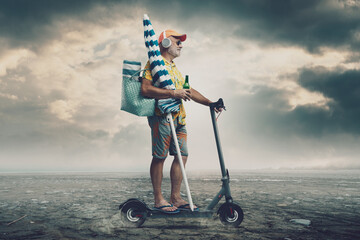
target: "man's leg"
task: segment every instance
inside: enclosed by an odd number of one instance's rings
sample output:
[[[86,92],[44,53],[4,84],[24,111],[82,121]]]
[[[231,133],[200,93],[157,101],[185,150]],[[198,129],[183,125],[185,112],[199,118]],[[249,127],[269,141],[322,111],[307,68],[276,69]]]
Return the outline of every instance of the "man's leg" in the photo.
[[[160,159],[153,157],[150,169],[150,173],[152,182],[154,195],[155,207],[159,207],[163,206],[170,205],[164,198],[162,194],[161,187],[163,175],[163,167],[165,159]],[[178,208],[174,207],[164,207],[166,208],[162,208],[162,210],[167,211],[174,211]]]
[[[180,202],[183,203],[183,201],[180,194],[181,185],[183,178],[180,165],[177,156],[175,156],[172,164],[170,172],[171,182],[171,196],[170,201],[175,205],[183,205],[178,203]],[[185,167],[185,165],[187,160],[187,156],[182,156],[183,162]]]
[[[176,148],[174,141],[171,141],[170,150],[170,154],[174,156],[174,159],[171,168],[170,172],[171,182],[171,196],[170,201],[174,206],[178,207],[182,205],[188,204],[188,202],[182,199],[180,193],[181,185],[183,178],[181,169],[180,164],[177,157]],[[178,125],[178,120],[176,119],[174,123],[176,130],[177,138],[179,145],[180,151],[182,156],[182,160],[185,167],[187,160],[188,156],[187,141],[187,133],[185,125]]]
[[[168,150],[170,145],[171,137],[170,127],[165,118],[166,117],[162,117],[153,116],[148,118],[149,124],[151,128],[152,136],[152,151],[153,157],[152,162],[150,168],[150,174],[153,187],[154,197],[154,207],[160,207],[170,205],[164,198],[162,194],[161,187],[163,175],[163,167],[165,159],[168,154]],[[164,211],[174,211],[178,208],[174,207],[165,207],[161,209]]]
[[[171,196],[170,201],[174,206],[178,207],[182,205],[188,204],[188,202],[183,199],[182,198],[180,194],[181,185],[183,178],[183,177],[179,161],[178,160],[177,156],[175,156],[171,168],[170,174],[171,180]],[[182,159],[185,167],[187,160],[187,156],[182,156]],[[196,208],[195,204],[193,208]]]

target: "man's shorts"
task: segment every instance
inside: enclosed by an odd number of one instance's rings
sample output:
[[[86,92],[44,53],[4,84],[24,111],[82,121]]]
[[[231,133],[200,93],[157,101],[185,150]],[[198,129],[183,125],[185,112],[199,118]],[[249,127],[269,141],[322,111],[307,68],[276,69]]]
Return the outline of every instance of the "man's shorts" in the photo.
[[[176,150],[175,144],[172,138],[170,123],[167,121],[166,117],[158,116],[152,116],[148,118],[148,123],[151,128],[152,142],[152,153],[153,157],[160,159],[165,159],[167,156],[170,149],[170,155],[175,156],[177,155]],[[187,141],[187,133],[185,125],[178,124],[178,119],[174,119],[174,124],[176,132],[181,154],[183,156],[188,156]]]

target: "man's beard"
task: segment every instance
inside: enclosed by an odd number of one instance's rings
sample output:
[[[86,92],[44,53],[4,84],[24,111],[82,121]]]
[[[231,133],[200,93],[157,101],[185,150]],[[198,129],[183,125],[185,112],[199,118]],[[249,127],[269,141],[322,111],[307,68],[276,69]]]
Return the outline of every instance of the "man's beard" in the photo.
[[[179,57],[181,52],[181,50],[174,46],[172,46],[168,49],[168,53],[174,57],[175,59],[175,57]]]

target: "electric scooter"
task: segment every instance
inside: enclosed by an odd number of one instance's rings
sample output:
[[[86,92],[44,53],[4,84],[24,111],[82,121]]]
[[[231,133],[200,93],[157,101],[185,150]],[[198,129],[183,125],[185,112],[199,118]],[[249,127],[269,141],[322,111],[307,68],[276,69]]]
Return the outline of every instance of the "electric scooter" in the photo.
[[[225,106],[221,97],[217,102],[210,104],[210,111],[215,137],[218,153],[222,176],[221,180],[222,182],[222,186],[219,192],[215,196],[205,210],[193,211],[192,201],[186,178],[183,170],[183,176],[187,189],[189,203],[191,209],[181,211],[175,214],[168,214],[153,208],[148,207],[144,201],[134,198],[129,199],[119,206],[120,212],[122,218],[128,226],[139,227],[144,223],[147,218],[211,218],[215,212],[214,208],[224,196],[226,201],[218,208],[217,213],[219,216],[221,222],[225,225],[237,227],[242,223],[244,215],[243,211],[239,205],[233,201],[229,185],[230,179],[228,169],[225,168],[225,165],[219,137],[217,124],[216,120],[215,109],[219,109],[221,108],[225,110]],[[174,138],[175,142],[177,146],[176,134]]]

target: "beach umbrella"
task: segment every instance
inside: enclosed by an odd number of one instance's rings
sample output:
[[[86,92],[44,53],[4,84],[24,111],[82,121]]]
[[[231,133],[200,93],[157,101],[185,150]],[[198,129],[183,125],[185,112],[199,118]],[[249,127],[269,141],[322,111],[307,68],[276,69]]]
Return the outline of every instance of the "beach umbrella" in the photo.
[[[144,32],[145,44],[148,50],[148,55],[150,63],[150,68],[153,79],[154,86],[167,89],[174,90],[176,89],[174,83],[173,83],[169,74],[165,67],[165,64],[161,55],[160,50],[156,36],[153,28],[149,18],[146,13],[144,16],[143,20],[144,28]],[[184,165],[183,163],[175,129],[171,112],[178,112],[181,101],[180,99],[167,98],[169,99],[159,99],[157,102],[159,108],[162,113],[167,113],[167,120],[170,124],[171,129],[174,142],[176,147],[177,155],[182,173],[186,189],[189,204],[192,211],[194,210],[194,208],[189,186],[188,183]]]
[[[165,64],[161,55],[160,50],[156,36],[152,25],[148,16],[144,13],[143,25],[144,23],[144,34],[145,44],[148,50],[148,56],[150,63],[150,68],[153,79],[154,86],[161,88],[169,89],[171,90],[175,90],[175,86],[171,79],[165,66]],[[179,111],[179,107],[181,103],[180,99],[169,98],[167,99],[160,99],[156,102],[158,107],[162,113],[177,112]]]

